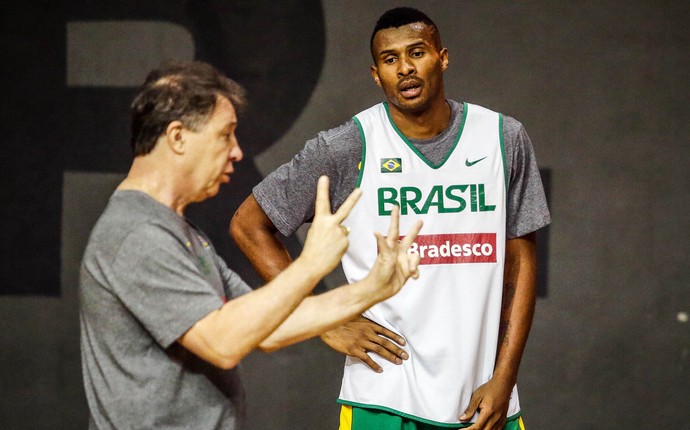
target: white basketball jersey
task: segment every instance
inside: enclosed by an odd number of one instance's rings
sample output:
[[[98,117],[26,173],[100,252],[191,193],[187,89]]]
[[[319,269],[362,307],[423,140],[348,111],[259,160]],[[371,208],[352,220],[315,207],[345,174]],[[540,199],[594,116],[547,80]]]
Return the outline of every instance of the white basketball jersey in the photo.
[[[397,295],[371,308],[364,316],[405,337],[409,359],[398,366],[373,355],[384,371],[380,374],[371,370],[359,359],[347,357],[339,403],[381,409],[437,425],[458,423],[458,417],[468,405],[473,391],[491,378],[495,364],[501,308],[505,249],[506,179],[501,115],[476,105],[464,104],[463,121],[456,143],[440,165],[432,165],[402,134],[390,119],[387,104],[379,104],[353,117],[362,131],[363,151],[359,185],[364,193],[344,224],[351,227],[349,248],[342,262],[349,283],[365,277],[378,254],[374,231],[386,234],[393,204],[401,207],[400,233],[405,234],[417,219],[423,219],[424,225],[412,249],[421,256],[420,279],[409,281]],[[518,391],[514,388],[507,416],[519,412]]]

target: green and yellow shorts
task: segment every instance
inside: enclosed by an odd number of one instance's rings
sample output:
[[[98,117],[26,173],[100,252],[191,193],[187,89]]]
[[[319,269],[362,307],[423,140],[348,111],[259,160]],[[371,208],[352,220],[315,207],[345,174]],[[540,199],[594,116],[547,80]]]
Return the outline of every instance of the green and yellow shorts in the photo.
[[[470,427],[470,423],[458,426],[453,425],[441,426],[421,422],[380,410],[360,408],[347,405],[343,405],[341,409],[339,430],[439,430],[460,429]],[[520,414],[509,417],[503,430],[526,430]]]

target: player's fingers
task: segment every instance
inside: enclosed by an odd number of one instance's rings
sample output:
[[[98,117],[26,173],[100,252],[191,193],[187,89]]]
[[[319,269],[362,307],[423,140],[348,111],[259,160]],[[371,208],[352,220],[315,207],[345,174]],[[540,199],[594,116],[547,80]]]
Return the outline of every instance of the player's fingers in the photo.
[[[317,183],[317,189],[315,205],[315,216],[331,215],[331,211],[329,193],[329,178],[325,175],[320,177]]]
[[[480,402],[480,398],[473,394],[471,398],[468,406],[461,416],[460,415],[459,420],[464,422],[469,420],[473,417],[477,410]],[[477,421],[477,423],[485,421],[480,413],[480,416]],[[480,428],[482,427],[477,427]]]
[[[360,188],[355,188],[350,194],[347,198],[334,214],[336,221],[339,223],[345,220],[360,197],[362,192]]]
[[[380,325],[370,321],[372,328],[376,334],[376,337],[380,337],[382,336],[390,339],[400,345],[405,346],[406,342],[404,338],[398,334]]]
[[[365,352],[367,351],[359,349],[352,352],[352,356],[359,359],[363,362],[370,368],[376,372],[380,373],[384,370]]]
[[[490,428],[492,427],[487,427],[487,416],[480,411],[480,412],[476,421],[470,426],[465,429],[466,430],[487,430],[485,429]],[[473,412],[471,416],[470,414],[467,419],[468,420],[471,419],[474,414]],[[466,421],[466,420],[460,419],[460,421]]]
[[[397,364],[401,364],[403,360],[409,359],[407,352],[389,340],[379,337],[367,347],[367,350],[372,352],[380,356],[390,362]]]
[[[490,420],[489,418],[486,428],[489,429],[502,430],[505,426],[506,420],[501,415],[497,414],[495,414]]]

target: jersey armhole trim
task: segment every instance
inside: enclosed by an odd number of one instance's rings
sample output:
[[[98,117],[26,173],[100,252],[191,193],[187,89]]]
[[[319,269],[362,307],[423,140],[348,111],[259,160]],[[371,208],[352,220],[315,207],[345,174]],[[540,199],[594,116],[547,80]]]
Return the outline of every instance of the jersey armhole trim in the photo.
[[[498,129],[499,137],[500,149],[502,157],[504,177],[506,205],[507,208],[509,197],[508,199],[509,191],[509,180],[510,176],[507,168],[507,164],[505,148],[503,128],[503,114],[499,113]]]
[[[362,125],[357,117],[353,117],[353,121],[354,121],[358,129],[361,139],[362,143],[361,156],[360,162],[358,163],[358,167],[359,171],[357,180],[356,187],[360,187],[362,182],[365,165],[366,159],[366,140]]]

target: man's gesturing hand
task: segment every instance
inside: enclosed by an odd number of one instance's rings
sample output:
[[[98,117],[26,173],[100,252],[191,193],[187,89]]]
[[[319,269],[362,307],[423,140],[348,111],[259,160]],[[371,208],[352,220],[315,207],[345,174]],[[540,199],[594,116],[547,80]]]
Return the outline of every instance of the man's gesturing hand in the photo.
[[[335,213],[331,213],[329,194],[329,180],[327,176],[321,176],[318,181],[315,205],[315,215],[311,226],[308,232],[300,258],[304,258],[315,270],[320,277],[327,275],[337,266],[348,245],[347,236],[349,232],[346,227],[339,225],[348,216],[361,194],[361,190],[355,189]]]
[[[415,279],[419,277],[418,267],[420,259],[418,253],[408,253],[409,248],[416,238],[422,226],[422,220],[417,221],[403,239],[399,241],[399,209],[396,205],[391,212],[391,221],[388,233],[385,238],[379,233],[375,233],[378,246],[378,255],[373,267],[365,279],[365,281],[371,282],[382,296],[382,300],[396,294],[410,277]]]

